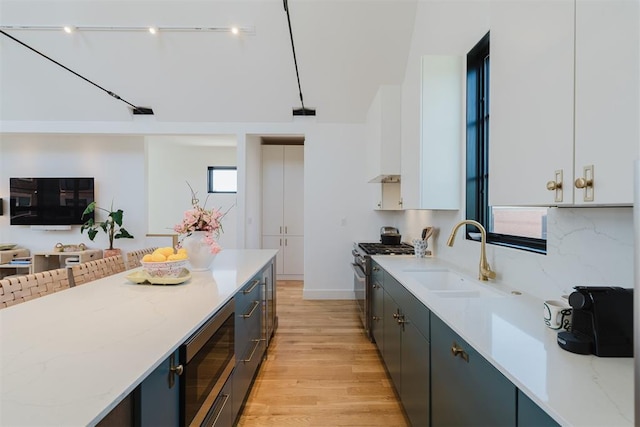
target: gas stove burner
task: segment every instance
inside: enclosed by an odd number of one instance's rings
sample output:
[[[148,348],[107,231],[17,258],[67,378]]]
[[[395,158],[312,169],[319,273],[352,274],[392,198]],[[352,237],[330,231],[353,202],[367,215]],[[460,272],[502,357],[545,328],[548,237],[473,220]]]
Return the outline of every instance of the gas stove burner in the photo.
[[[365,254],[370,255],[414,255],[414,250],[413,246],[407,244],[393,245],[388,245],[380,243],[359,243],[359,247],[363,250]]]

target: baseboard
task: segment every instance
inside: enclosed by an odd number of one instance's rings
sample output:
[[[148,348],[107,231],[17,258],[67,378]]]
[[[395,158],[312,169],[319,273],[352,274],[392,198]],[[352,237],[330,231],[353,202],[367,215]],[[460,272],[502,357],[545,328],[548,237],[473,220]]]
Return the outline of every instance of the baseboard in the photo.
[[[313,290],[303,289],[303,298],[310,300],[355,300],[355,294],[353,290],[337,290],[327,289],[317,290]]]

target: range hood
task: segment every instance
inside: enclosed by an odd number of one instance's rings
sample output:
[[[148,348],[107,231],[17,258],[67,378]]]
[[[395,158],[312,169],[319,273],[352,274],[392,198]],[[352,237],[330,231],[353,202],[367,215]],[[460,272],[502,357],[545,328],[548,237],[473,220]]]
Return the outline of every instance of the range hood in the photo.
[[[372,183],[400,183],[401,181],[401,176],[399,175],[379,175],[367,182]]]

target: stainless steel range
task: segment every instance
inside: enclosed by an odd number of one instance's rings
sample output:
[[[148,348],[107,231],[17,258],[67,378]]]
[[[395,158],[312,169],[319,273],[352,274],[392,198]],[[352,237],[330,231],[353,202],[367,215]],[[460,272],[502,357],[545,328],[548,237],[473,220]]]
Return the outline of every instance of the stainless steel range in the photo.
[[[354,273],[354,290],[366,336],[371,340],[373,339],[371,332],[371,319],[370,317],[372,284],[371,275],[372,271],[371,258],[372,255],[414,255],[414,250],[413,246],[406,244],[390,245],[379,243],[355,243],[352,251],[353,259],[352,266]]]

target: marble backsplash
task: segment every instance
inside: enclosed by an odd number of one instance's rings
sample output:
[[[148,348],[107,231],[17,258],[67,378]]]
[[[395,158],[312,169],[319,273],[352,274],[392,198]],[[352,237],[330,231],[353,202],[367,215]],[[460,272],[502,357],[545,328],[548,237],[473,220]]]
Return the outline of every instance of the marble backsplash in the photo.
[[[547,227],[547,254],[543,255],[491,245],[487,245],[487,254],[489,262],[498,275],[497,280],[541,299],[558,298],[571,292],[573,287],[579,285],[595,286],[599,285],[628,287],[634,287],[633,274],[633,211],[632,207],[608,208],[552,208],[548,210]],[[470,274],[477,274],[480,247],[477,242],[467,241],[459,235],[453,248],[446,246],[446,241],[453,226],[461,219],[459,211],[405,211],[400,225],[408,239],[419,236],[421,229],[428,225],[436,227],[438,231],[430,244],[436,256],[453,263]]]

